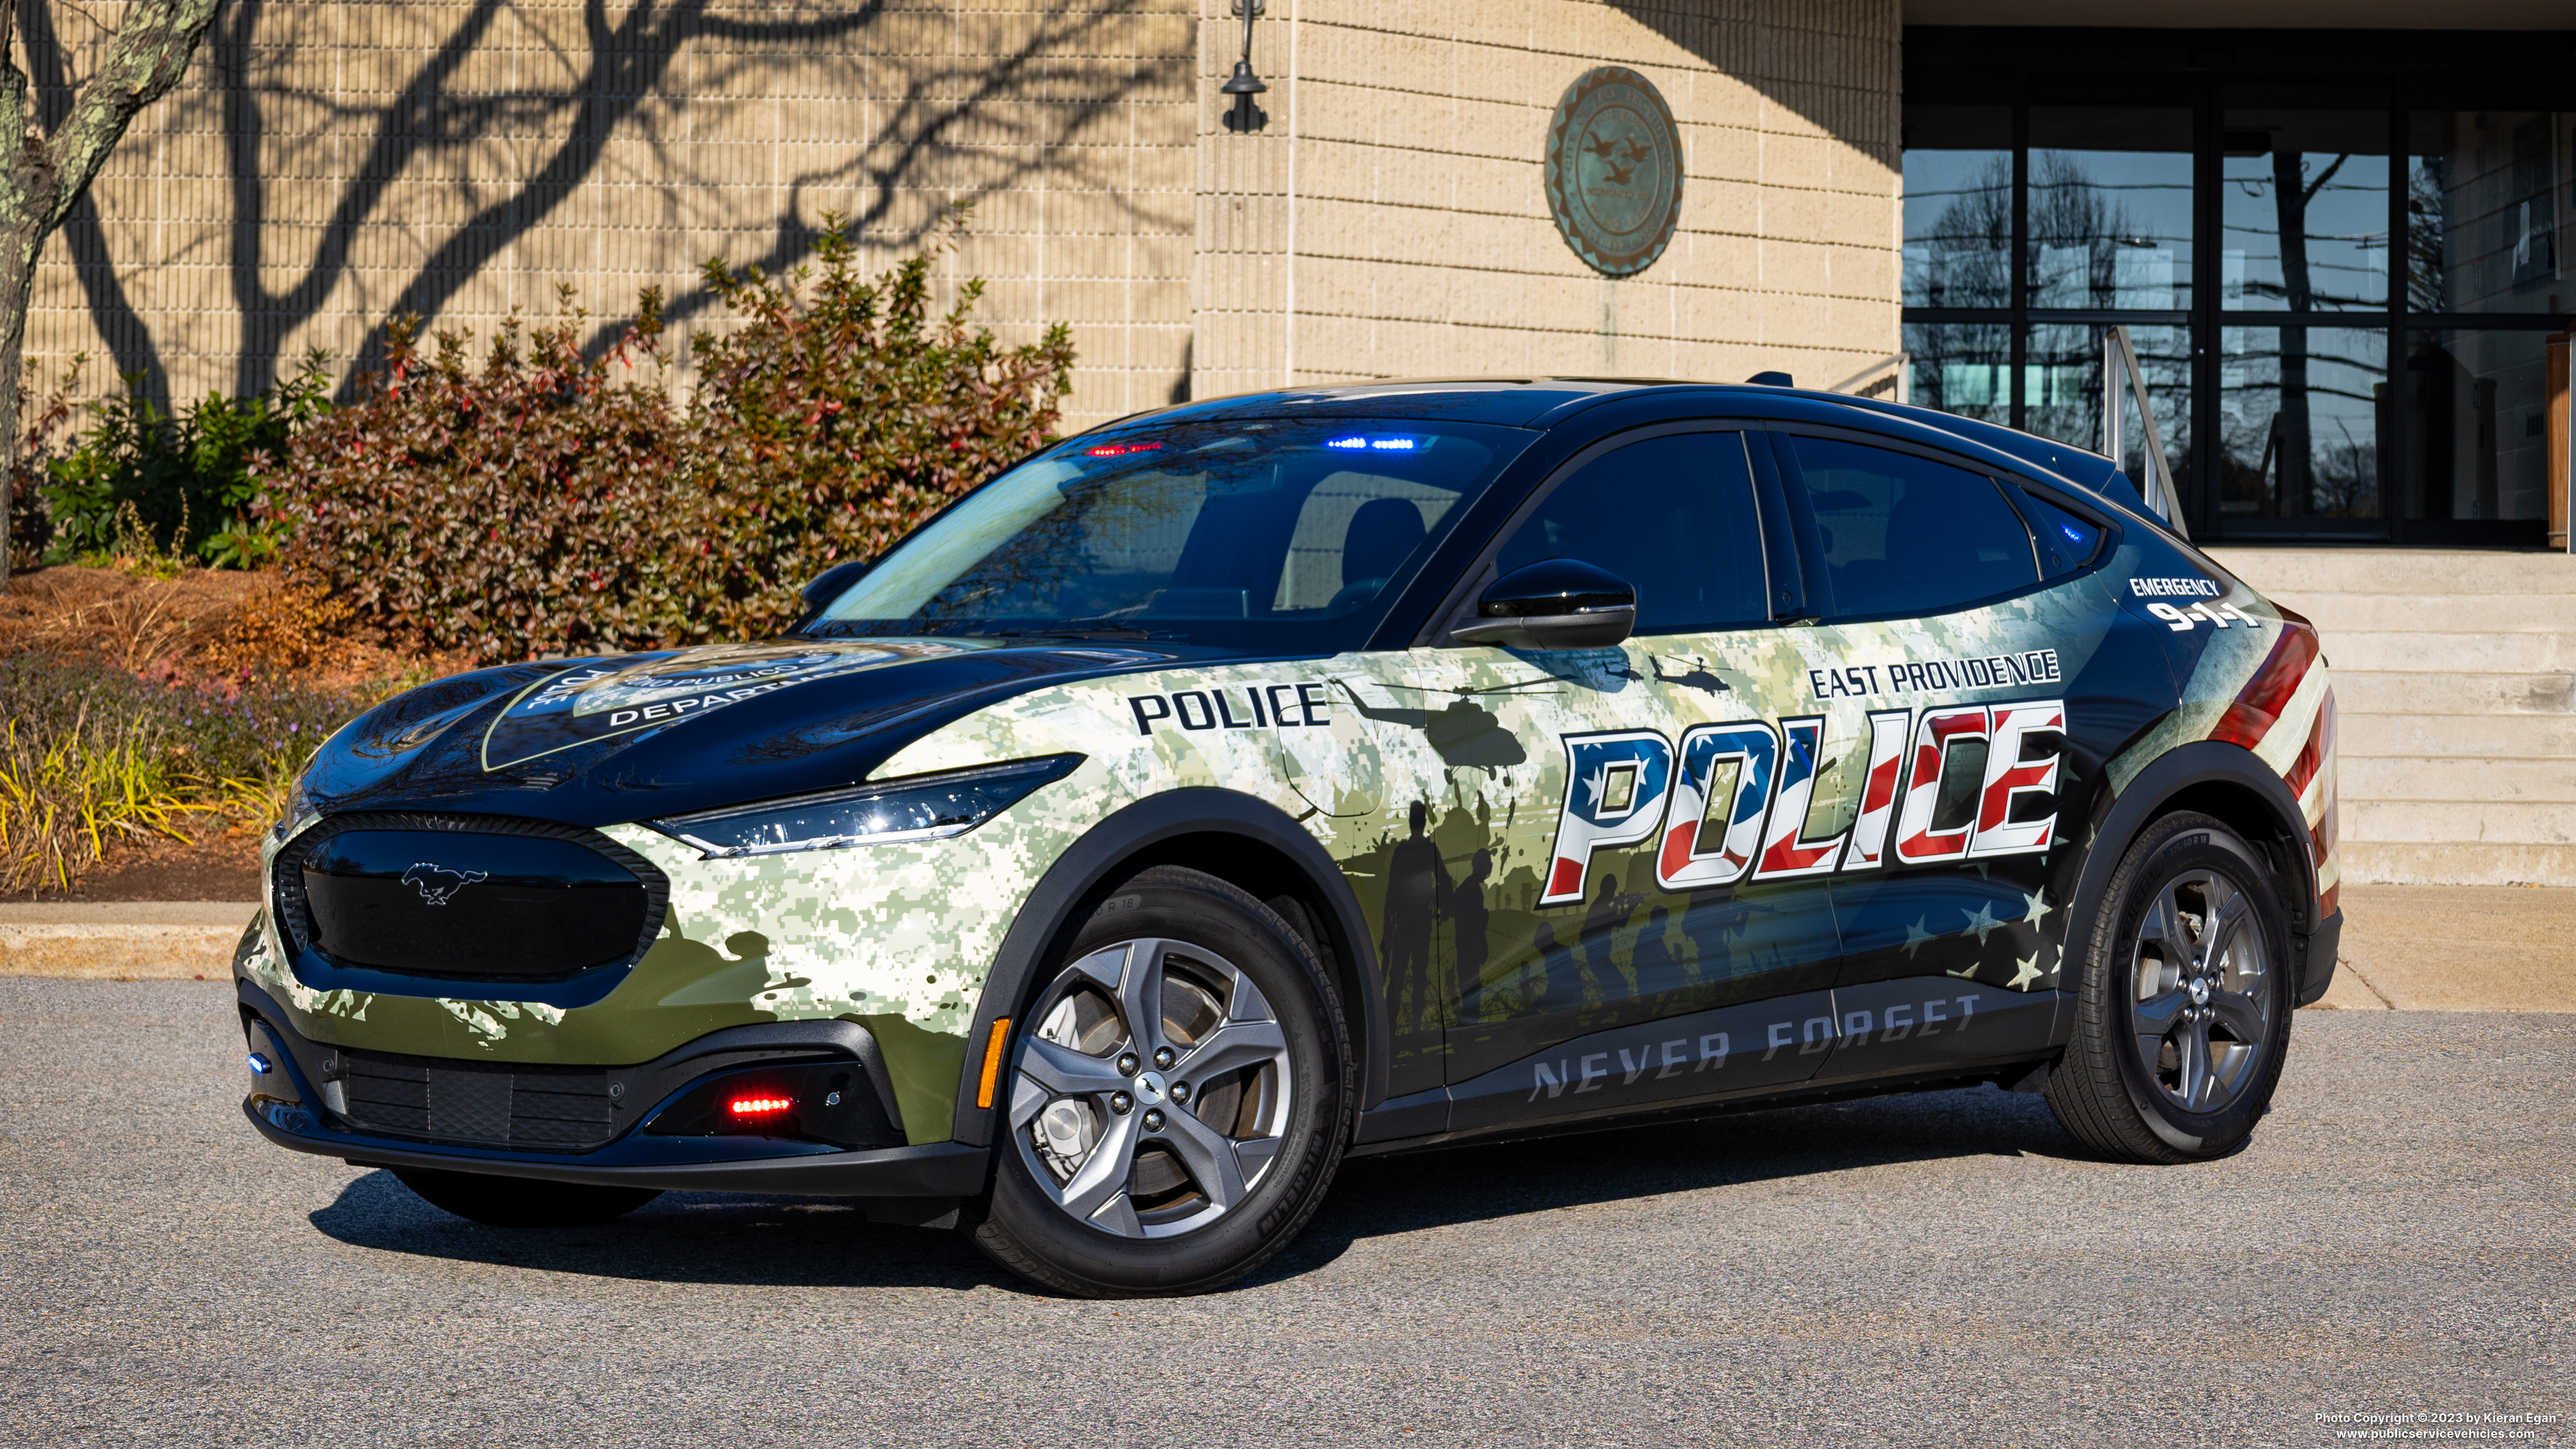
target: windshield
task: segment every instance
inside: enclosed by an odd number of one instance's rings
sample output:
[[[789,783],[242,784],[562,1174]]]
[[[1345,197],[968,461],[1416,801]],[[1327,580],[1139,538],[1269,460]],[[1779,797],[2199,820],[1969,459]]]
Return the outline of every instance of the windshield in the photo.
[[[1077,439],[1000,476],[892,551],[829,605],[807,632],[830,634],[1081,634],[1147,637],[1284,652],[1330,652],[1362,646],[1383,612],[1473,496],[1534,434],[1499,426],[1264,419],[1200,424]]]

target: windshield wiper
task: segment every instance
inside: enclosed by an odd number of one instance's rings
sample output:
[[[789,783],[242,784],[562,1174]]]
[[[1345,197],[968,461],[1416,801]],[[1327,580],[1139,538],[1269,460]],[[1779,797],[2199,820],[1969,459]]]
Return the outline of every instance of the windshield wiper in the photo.
[[[1027,629],[990,631],[994,637],[1014,638],[1035,637],[1068,637],[1094,639],[1148,640],[1158,637],[1151,632],[1103,619],[1065,621],[1059,625]],[[1164,637],[1175,637],[1167,633]]]

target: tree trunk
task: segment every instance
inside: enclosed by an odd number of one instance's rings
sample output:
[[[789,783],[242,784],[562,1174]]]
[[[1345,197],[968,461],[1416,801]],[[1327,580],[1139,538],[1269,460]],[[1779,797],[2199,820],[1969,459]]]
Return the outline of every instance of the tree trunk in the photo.
[[[17,149],[0,160],[0,589],[6,588],[11,562],[10,516],[19,451],[24,334],[36,261],[46,240],[71,211],[137,113],[176,85],[216,11],[219,0],[132,0],[102,62],[82,87],[51,137],[34,134],[28,79],[16,63],[12,39],[19,0],[0,0],[0,149],[18,137]]]
[[[10,532],[10,514],[16,502],[13,492],[21,451],[24,404],[22,396],[24,336],[36,261],[44,233],[22,220],[0,216],[0,592],[5,592],[14,542]]]

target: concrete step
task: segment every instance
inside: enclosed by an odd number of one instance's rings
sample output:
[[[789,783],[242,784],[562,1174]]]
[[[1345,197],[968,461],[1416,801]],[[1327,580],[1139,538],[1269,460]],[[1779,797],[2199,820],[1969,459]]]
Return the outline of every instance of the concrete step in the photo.
[[[2346,722],[2361,714],[2576,714],[2576,673],[2507,673],[2485,674],[2362,671],[2334,668],[2332,681],[2340,712]]]
[[[2576,758],[2530,759],[2427,759],[2342,755],[2338,762],[2338,793],[2343,801],[2406,802],[2443,802],[2473,813],[2489,802],[2576,805]]]
[[[2338,748],[2340,757],[2464,758],[2546,760],[2576,757],[2576,716],[2529,714],[2472,715],[2340,714]]]
[[[2340,806],[2341,839],[2348,842],[2576,846],[2576,811],[2557,803],[2353,800],[2345,797]]]
[[[2424,633],[2457,632],[2576,633],[2576,594],[2551,593],[2531,595],[2362,593],[2271,594],[2267,596],[2305,616],[2330,636],[2350,632]]]
[[[2339,630],[2323,620],[2318,625],[2321,645],[2332,669],[2401,673],[2563,673],[2576,671],[2576,633],[2527,633],[2472,631],[2391,632]]]
[[[2576,847],[2521,844],[2374,842],[2345,839],[2337,852],[2345,880],[2357,883],[2576,886]],[[2564,960],[2564,942],[2551,942],[2548,946]]]
[[[2366,548],[2277,548],[2221,546],[2208,551],[2224,567],[2267,596],[2349,593],[2525,595],[2576,593],[2576,555],[2535,551]]]

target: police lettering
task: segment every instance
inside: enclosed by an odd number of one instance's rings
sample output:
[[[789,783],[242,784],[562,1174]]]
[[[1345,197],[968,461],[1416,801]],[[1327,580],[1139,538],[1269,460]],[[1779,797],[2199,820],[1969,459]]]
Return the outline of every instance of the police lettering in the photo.
[[[1277,727],[1282,728],[1327,727],[1331,724],[1322,683],[1256,684],[1227,689],[1189,690],[1127,697],[1140,735],[1151,735],[1159,724],[1169,722],[1191,732]]]
[[[1671,892],[1764,880],[1851,873],[1904,864],[2048,852],[2054,845],[2066,710],[2062,700],[1870,712],[1858,805],[1850,826],[1822,837],[1808,834],[1820,767],[1825,759],[1823,716],[1694,725],[1674,743],[1652,729],[1565,734],[1565,791],[1538,905],[1581,902],[1596,851],[1648,844],[1656,883]],[[1959,793],[1954,787],[1972,788],[1979,808],[1965,823],[1935,828],[1938,802]],[[1986,745],[1981,773],[1954,781],[1953,771],[1973,769],[1965,742]],[[1708,798],[1732,779],[1727,799]]]

